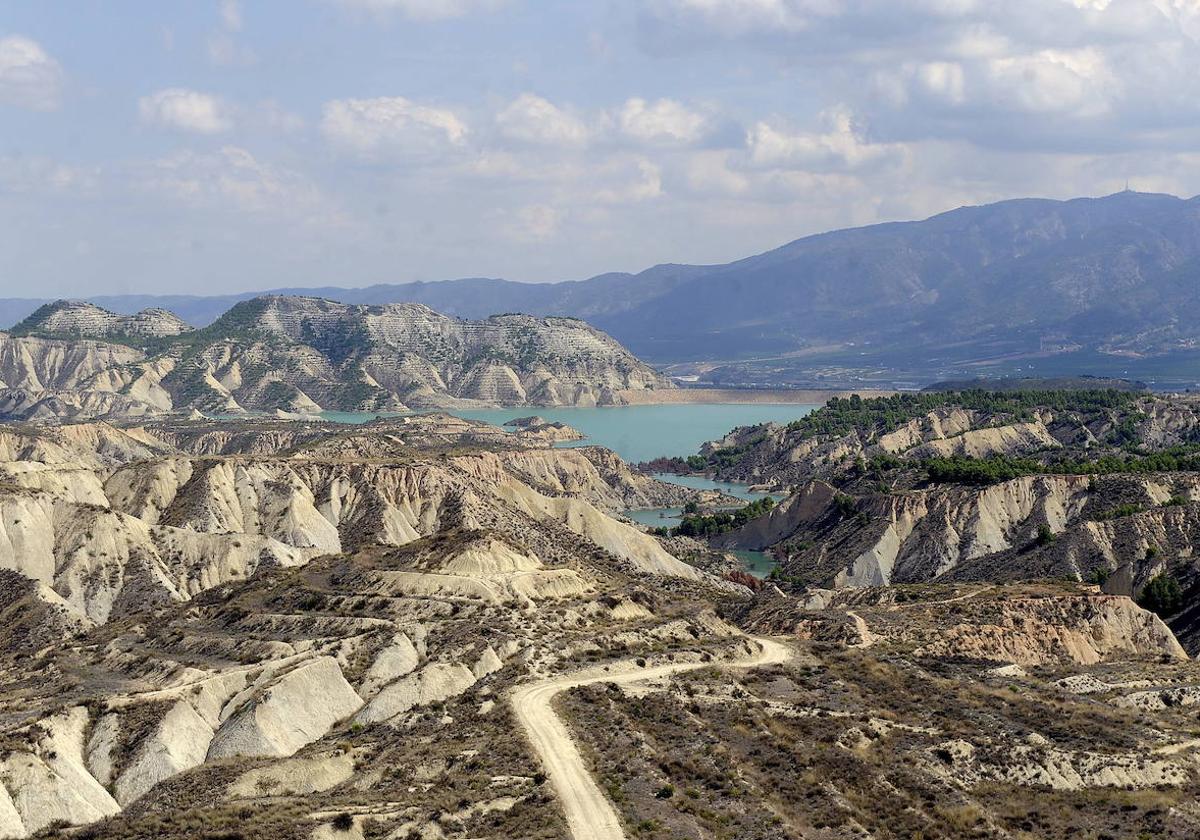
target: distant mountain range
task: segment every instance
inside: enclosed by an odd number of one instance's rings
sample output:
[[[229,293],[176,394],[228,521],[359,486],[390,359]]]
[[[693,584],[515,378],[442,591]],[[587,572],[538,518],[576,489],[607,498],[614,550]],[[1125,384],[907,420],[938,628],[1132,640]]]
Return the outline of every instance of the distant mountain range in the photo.
[[[454,316],[474,319],[499,312],[578,316],[612,335],[636,354],[655,363],[771,359],[775,373],[798,365],[814,369],[893,367],[930,379],[977,371],[970,366],[1008,359],[1060,357],[1093,360],[1086,373],[1124,375],[1128,360],[1193,352],[1200,344],[1200,200],[1128,191],[1101,198],[1064,201],[1022,199],[954,210],[919,222],[889,223],[805,237],[766,253],[718,266],[659,265],[637,274],[606,273],[583,281],[535,284],[480,278],[351,289],[305,289],[302,293],[353,303],[416,302]],[[219,298],[133,296],[92,299],[113,311],[132,313],[152,306],[170,309],[194,325],[204,325],[245,295]],[[36,307],[38,301],[0,301],[0,317],[15,321]]]
[[[44,305],[6,334],[0,332],[0,417],[16,419],[141,416],[188,409],[220,414],[248,411],[278,411],[309,414],[327,410],[397,411],[407,408],[488,405],[619,405],[624,390],[669,388],[673,385],[602,332],[577,319],[507,315],[472,321],[448,317],[419,304],[357,305],[306,297],[266,296],[239,302],[210,325],[195,329],[160,307],[122,316],[87,302],[59,301]]]

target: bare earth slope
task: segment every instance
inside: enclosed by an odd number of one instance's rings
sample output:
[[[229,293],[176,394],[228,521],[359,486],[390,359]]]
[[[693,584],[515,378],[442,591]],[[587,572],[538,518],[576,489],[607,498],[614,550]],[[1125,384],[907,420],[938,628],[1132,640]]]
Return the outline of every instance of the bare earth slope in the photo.
[[[314,298],[268,297],[241,302],[205,330],[192,330],[166,311],[156,310],[123,317],[85,303],[63,301],[46,305],[8,334],[0,334],[0,407],[9,418],[124,416],[149,414],[189,408],[224,414],[247,411],[396,410],[411,407],[458,405],[575,405],[620,404],[626,392],[670,388],[672,384],[601,332],[576,319],[504,315],[480,321],[464,321],[439,314],[421,305],[351,306]]]
[[[574,840],[623,840],[626,836],[618,816],[592,777],[566,727],[551,706],[557,695],[567,690],[598,683],[624,684],[651,680],[707,666],[705,662],[678,663],[647,668],[632,662],[612,663],[602,669],[565,675],[539,683],[519,687],[512,695],[511,699],[517,718],[542,762],[562,804]],[[787,647],[771,639],[753,639],[754,652],[729,664],[743,669],[776,664],[787,661],[791,654]]]
[[[740,840],[1069,837],[1142,833],[1182,840],[1200,831],[1194,708],[1200,700],[1200,674],[1166,623],[1125,596],[1065,583],[929,584],[825,590],[707,574],[691,564],[696,542],[655,536],[616,515],[630,503],[680,506],[695,496],[632,470],[600,448],[554,450],[533,424],[513,432],[434,413],[355,426],[275,420],[0,426],[0,836],[105,840],[421,838],[736,837]],[[871,529],[850,515],[844,540]]]

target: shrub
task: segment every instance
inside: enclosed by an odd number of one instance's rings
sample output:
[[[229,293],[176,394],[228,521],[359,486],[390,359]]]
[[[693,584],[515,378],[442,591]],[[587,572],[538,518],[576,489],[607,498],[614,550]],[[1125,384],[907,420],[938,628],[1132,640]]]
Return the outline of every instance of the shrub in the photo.
[[[347,832],[353,828],[354,822],[352,815],[347,812],[343,812],[334,817],[332,822],[332,826],[336,831]]]
[[[1037,536],[1034,543],[1039,546],[1045,546],[1053,543],[1056,539],[1056,535],[1053,533],[1048,525],[1043,524],[1038,526]]]
[[[1176,613],[1182,604],[1183,595],[1182,588],[1177,579],[1167,571],[1157,575],[1148,582],[1137,599],[1137,603],[1144,608],[1164,617]]]
[[[857,514],[857,504],[854,498],[845,494],[837,494],[834,498],[834,505],[841,517],[846,518]]]
[[[776,503],[772,497],[768,496],[749,503],[741,508],[730,511],[721,511],[705,515],[688,515],[686,511],[681,523],[672,533],[676,535],[694,537],[710,536],[723,533],[740,527],[753,519],[768,513],[773,509]]]

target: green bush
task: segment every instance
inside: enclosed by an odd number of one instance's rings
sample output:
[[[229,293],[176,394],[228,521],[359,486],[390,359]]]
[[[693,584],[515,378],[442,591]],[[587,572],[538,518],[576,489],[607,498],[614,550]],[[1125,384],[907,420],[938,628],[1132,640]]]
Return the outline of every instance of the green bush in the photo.
[[[1176,613],[1182,605],[1183,595],[1182,588],[1178,580],[1168,572],[1164,572],[1157,575],[1148,582],[1138,597],[1136,602],[1142,607],[1155,613],[1161,617],[1165,617]]]
[[[1073,410],[1086,413],[1107,409],[1123,409],[1133,407],[1141,395],[1113,389],[1065,390],[997,391],[978,390],[951,392],[905,393],[886,397],[863,399],[856,395],[846,398],[833,398],[821,408],[789,424],[788,431],[800,433],[802,437],[841,436],[857,429],[871,429],[880,435],[896,429],[905,423],[936,409],[951,406],[994,414],[1004,414],[1014,421],[1024,421],[1032,418],[1034,408],[1047,408],[1057,411]],[[1130,441],[1133,427],[1122,424],[1114,434],[1123,442]]]
[[[749,503],[742,508],[731,511],[722,511],[705,515],[684,515],[680,525],[671,532],[676,535],[696,537],[717,535],[737,528],[758,517],[770,512],[776,504],[772,497],[768,496]]]

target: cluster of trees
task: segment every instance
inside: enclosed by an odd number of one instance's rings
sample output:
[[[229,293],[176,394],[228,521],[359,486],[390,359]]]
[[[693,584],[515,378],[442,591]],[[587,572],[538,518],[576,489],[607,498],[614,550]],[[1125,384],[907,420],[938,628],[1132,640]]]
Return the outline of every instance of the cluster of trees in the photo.
[[[960,456],[932,458],[924,461],[924,467],[929,481],[935,483],[950,483],[984,485],[995,483],[1027,475],[1049,471],[1041,463],[1033,459],[1005,456],[994,456],[986,458],[975,458]]]
[[[685,514],[680,524],[670,532],[674,535],[696,537],[708,537],[731,531],[758,517],[770,512],[776,504],[774,499],[768,496],[751,502],[741,508],[730,511],[720,511],[709,514]]]
[[[1161,617],[1169,616],[1179,611],[1183,603],[1183,590],[1178,580],[1168,572],[1162,572],[1149,581],[1137,598],[1137,603],[1145,609],[1152,611]]]
[[[857,429],[886,433],[933,410],[946,407],[956,407],[1004,416],[1016,420],[1031,419],[1035,409],[1089,413],[1101,410],[1125,409],[1134,406],[1141,395],[1133,392],[1110,389],[1094,389],[1074,390],[1058,390],[994,391],[982,390],[906,393],[883,397],[864,399],[855,394],[847,398],[833,398],[822,408],[789,424],[789,431],[800,432],[802,437],[841,436]]]
[[[936,483],[989,484],[1026,475],[1042,474],[1097,475],[1125,473],[1192,472],[1200,471],[1200,449],[1195,445],[1181,446],[1150,454],[1106,455],[1093,459],[1060,459],[1043,463],[1037,459],[998,455],[984,458],[957,456],[927,459],[922,463],[929,481]]]
[[[754,447],[762,443],[766,438],[765,433],[739,446],[717,449],[708,456],[692,455],[685,457],[663,457],[639,464],[638,468],[645,472],[659,472],[680,475],[714,472],[735,465],[741,457]]]

